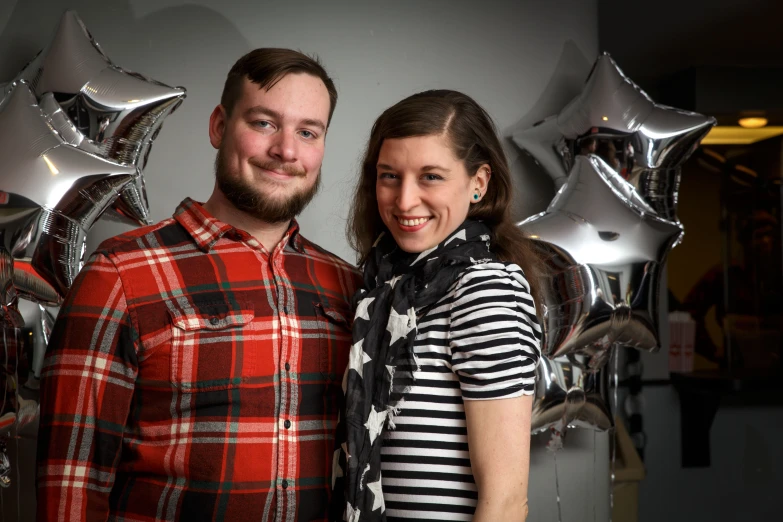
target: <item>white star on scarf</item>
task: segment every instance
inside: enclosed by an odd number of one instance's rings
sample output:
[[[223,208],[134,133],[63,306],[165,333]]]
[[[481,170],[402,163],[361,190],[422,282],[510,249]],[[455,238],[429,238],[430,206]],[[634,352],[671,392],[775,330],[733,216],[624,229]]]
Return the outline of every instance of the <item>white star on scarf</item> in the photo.
[[[415,310],[412,306],[405,315],[398,314],[392,306],[387,326],[387,329],[391,334],[390,346],[394,344],[396,340],[406,337],[415,326]]]
[[[403,277],[402,275],[398,275],[393,277],[386,283],[388,284],[392,287],[390,288],[394,288],[395,284]]]
[[[368,429],[371,446],[374,441],[381,432],[384,423],[388,414],[386,410],[379,412],[375,411],[374,405],[371,405],[371,410],[367,422],[363,425]]]
[[[376,299],[373,297],[369,297],[361,300],[357,307],[356,314],[356,318],[360,318],[362,319],[369,320],[368,309],[369,305]]]
[[[350,503],[346,503],[346,510],[344,520],[347,522],[360,522],[360,510],[354,508]]]
[[[333,457],[332,485],[332,489],[334,489],[337,477],[343,477],[344,475],[343,471],[339,464],[339,456],[342,449],[336,449],[334,452]]]
[[[352,345],[349,358],[349,368],[354,369],[363,379],[363,365],[372,360],[368,354],[363,351],[363,345],[364,339],[362,339]]]
[[[444,244],[444,246],[448,245],[450,242],[456,239],[461,239],[466,242],[466,231],[467,230],[463,229],[458,232],[449,238]]]
[[[382,491],[381,484],[381,479],[379,475],[379,480],[373,483],[367,483],[368,488],[373,494],[373,501],[372,512],[379,508],[381,509],[382,514],[385,510],[385,504]]]

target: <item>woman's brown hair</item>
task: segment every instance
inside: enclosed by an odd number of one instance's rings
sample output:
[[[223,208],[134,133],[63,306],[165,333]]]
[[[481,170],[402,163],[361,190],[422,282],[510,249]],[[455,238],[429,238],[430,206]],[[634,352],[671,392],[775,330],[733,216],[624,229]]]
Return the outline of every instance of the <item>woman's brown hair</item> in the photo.
[[[532,244],[512,221],[510,212],[513,199],[513,190],[510,170],[492,119],[480,105],[467,95],[451,90],[431,90],[412,95],[389,108],[378,118],[373,126],[362,164],[360,178],[357,184],[346,230],[349,243],[358,252],[358,265],[363,266],[374,243],[381,232],[388,231],[379,214],[376,195],[377,161],[384,140],[419,136],[444,135],[450,144],[455,157],[462,161],[469,175],[474,176],[481,165],[488,164],[491,170],[491,178],[485,195],[479,202],[471,205],[468,218],[483,221],[492,231],[492,250],[500,260],[518,264],[523,270],[530,285],[533,298],[540,303],[539,281],[543,273],[543,264]]]

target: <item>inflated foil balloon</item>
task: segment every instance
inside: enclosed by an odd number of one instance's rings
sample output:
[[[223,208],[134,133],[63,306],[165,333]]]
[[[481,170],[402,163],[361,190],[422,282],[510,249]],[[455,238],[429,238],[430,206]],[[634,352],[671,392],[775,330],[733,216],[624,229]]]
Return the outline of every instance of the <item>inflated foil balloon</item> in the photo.
[[[10,473],[11,475],[11,467],[7,452],[7,446],[5,440],[0,438],[0,488],[8,488],[11,484]],[[0,431],[2,431],[3,418],[0,416]]]
[[[12,262],[11,277],[18,294],[38,302],[56,304],[65,295],[81,267],[85,247],[86,233],[126,186],[137,178],[136,168],[117,164],[75,147],[56,131],[38,104],[26,82],[17,82],[0,107],[0,227],[2,257],[4,265]],[[8,279],[0,281],[3,288],[8,288]],[[9,270],[0,272],[7,278]]]
[[[77,146],[111,161],[143,169],[153,140],[159,131],[164,119],[180,105],[185,96],[185,88],[172,87],[118,67],[105,55],[74,11],[65,11],[52,41],[20,72],[15,81],[26,80],[39,100],[47,93],[52,93],[54,103],[62,107],[68,118],[84,137],[85,142]],[[121,197],[115,201],[105,216],[133,224],[146,224],[150,222],[149,209],[141,175],[125,187]]]
[[[608,359],[613,344],[618,343],[649,351],[658,350],[658,303],[660,271],[668,253],[683,231],[681,225],[661,218],[643,201],[636,199],[634,189],[600,158],[594,155],[577,156],[567,181],[560,189],[546,211],[522,221],[520,225],[525,235],[533,240],[542,253],[551,272],[550,285],[544,292],[545,306],[542,322],[546,333],[543,354],[551,358],[564,355],[581,353],[591,356],[586,365],[593,370],[599,369]]]
[[[677,221],[676,207],[679,184],[680,168],[715,123],[714,118],[657,104],[633,82],[627,78],[608,54],[603,53],[596,61],[581,93],[558,113],[529,128],[518,131],[511,137],[517,145],[531,154],[555,180],[556,186],[562,186],[578,155],[594,154],[602,157],[611,168],[629,182],[646,202],[664,219]]]
[[[19,311],[24,319],[25,329],[4,328],[0,334],[0,389],[6,392],[0,394],[0,436],[12,434],[17,437],[35,437],[35,429],[27,429],[39,418],[40,378],[46,348],[55,319],[50,310],[38,304],[25,300],[20,302]]]
[[[607,406],[608,386],[603,373],[590,370],[587,366],[587,356],[571,354],[567,356],[550,359],[543,356],[537,370],[537,381],[531,423],[531,433],[535,434],[548,430],[562,435],[567,427],[580,427],[604,431],[612,427],[611,415]]]

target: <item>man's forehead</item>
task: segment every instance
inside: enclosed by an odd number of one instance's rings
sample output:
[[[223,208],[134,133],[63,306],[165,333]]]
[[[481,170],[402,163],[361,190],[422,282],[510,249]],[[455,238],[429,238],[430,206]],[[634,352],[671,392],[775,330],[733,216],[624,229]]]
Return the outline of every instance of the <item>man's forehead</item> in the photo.
[[[278,79],[269,86],[261,87],[246,77],[243,86],[243,94],[239,103],[245,111],[258,107],[271,109],[281,113],[286,116],[309,118],[318,117],[328,118],[330,107],[330,98],[327,88],[321,79],[315,76],[304,73],[289,73]],[[325,113],[320,117],[319,112]]]

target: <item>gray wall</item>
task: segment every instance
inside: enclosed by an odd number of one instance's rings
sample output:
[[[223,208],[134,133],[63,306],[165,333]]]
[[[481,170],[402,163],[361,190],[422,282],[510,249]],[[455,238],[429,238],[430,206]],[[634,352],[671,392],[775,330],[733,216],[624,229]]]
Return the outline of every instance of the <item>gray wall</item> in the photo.
[[[323,190],[299,219],[306,236],[351,261],[355,258],[344,238],[345,221],[357,165],[373,121],[385,108],[409,94],[429,88],[453,88],[471,94],[491,113],[505,137],[517,126],[526,125],[555,112],[578,90],[598,52],[597,2],[577,0],[555,2],[533,1],[326,2],[238,1],[114,0],[110,1],[4,0],[0,2],[0,82],[11,78],[49,39],[65,6],[75,8],[102,48],[117,65],[188,90],[188,97],[180,109],[166,121],[153,149],[145,173],[153,219],[166,219],[185,195],[204,201],[212,191],[214,151],[208,143],[207,118],[217,102],[227,70],[240,55],[257,46],[291,47],[318,54],[336,81],[340,97],[329,134],[323,170]],[[608,519],[607,435],[586,432],[569,435],[567,446],[557,457],[563,522]],[[532,456],[529,521],[557,520],[554,460],[536,439]],[[521,217],[544,209],[553,192],[546,176],[509,144],[507,150],[521,191],[515,212]],[[33,444],[23,440],[19,446],[23,469],[20,520],[29,520],[32,489],[31,479]],[[105,238],[125,230],[121,225],[99,222],[90,235],[89,251]],[[17,520],[17,490],[3,490],[4,520]]]

